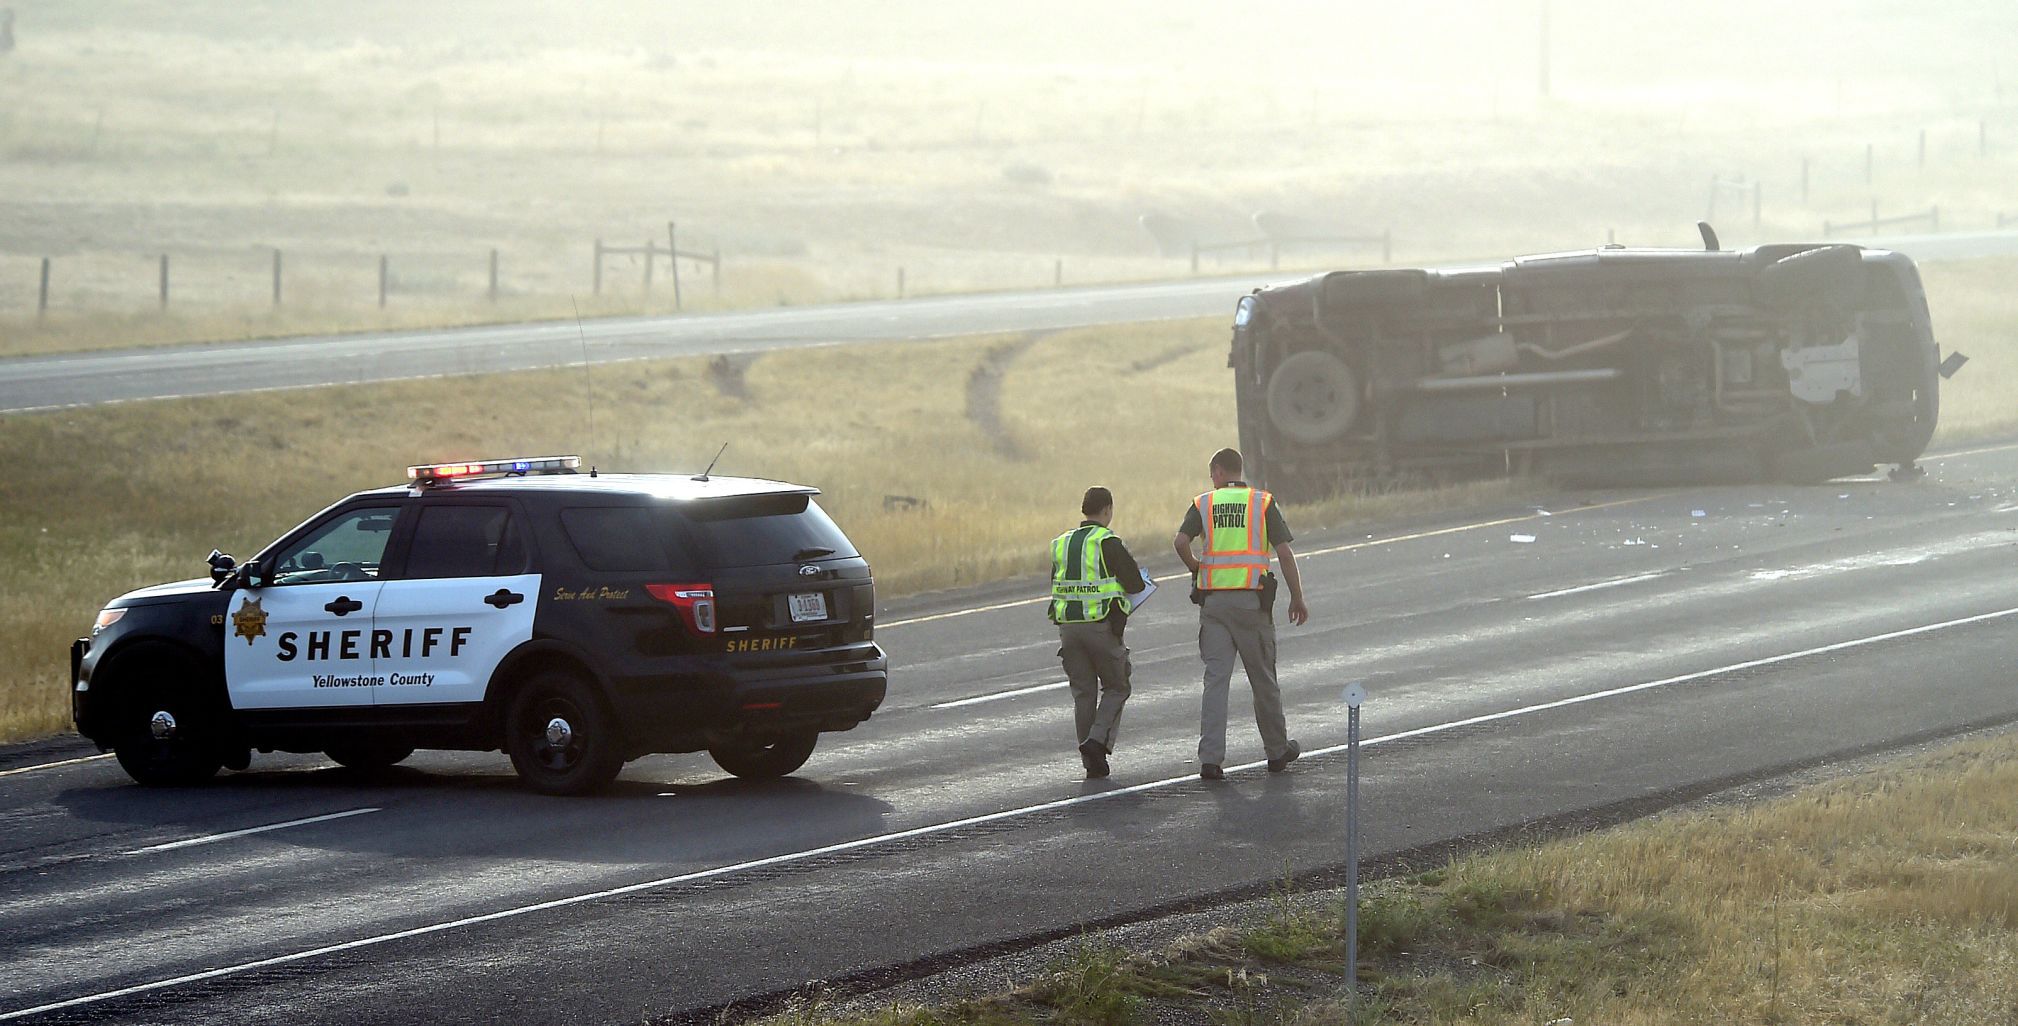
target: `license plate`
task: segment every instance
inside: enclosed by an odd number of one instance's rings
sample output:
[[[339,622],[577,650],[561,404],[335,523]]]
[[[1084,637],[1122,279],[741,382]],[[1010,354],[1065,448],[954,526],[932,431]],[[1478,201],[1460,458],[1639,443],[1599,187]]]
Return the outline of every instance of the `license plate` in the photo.
[[[825,593],[794,593],[789,596],[789,608],[791,621],[797,623],[824,620],[828,618],[828,612]]]

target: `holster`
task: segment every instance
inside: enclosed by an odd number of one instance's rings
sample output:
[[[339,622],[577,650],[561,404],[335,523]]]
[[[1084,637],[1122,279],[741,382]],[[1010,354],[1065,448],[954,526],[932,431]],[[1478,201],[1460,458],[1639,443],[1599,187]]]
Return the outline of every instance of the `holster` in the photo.
[[[1265,616],[1272,622],[1273,616],[1273,610],[1279,586],[1279,579],[1272,571],[1264,573],[1261,579],[1260,597],[1261,607]]]

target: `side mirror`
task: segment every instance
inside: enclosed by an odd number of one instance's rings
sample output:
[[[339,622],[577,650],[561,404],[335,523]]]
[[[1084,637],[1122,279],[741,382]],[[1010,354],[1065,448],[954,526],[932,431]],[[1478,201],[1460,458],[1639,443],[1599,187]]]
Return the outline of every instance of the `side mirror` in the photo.
[[[251,589],[256,589],[265,583],[265,568],[259,560],[254,559],[238,565],[231,572],[231,578],[239,586]]]
[[[230,577],[235,564],[233,557],[214,548],[207,558],[207,562],[211,569],[210,574],[214,583],[220,584]]]

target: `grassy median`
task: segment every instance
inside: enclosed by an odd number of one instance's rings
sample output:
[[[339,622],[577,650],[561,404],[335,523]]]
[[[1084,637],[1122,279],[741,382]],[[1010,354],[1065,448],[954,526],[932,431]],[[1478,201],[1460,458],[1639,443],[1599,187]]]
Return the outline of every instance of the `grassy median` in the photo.
[[[1132,951],[1092,939],[1013,991],[942,1005],[893,1004],[866,1015],[838,1015],[809,1000],[767,1020],[768,1026],[1134,1026],[1155,1023],[1212,1023],[1221,1026],[1329,1026],[1333,1024],[1586,1024],[1658,1026],[1687,1023],[1939,1023],[1945,1026],[2002,1026],[2018,1020],[2018,737],[1963,744],[1765,802],[1670,815],[1606,832],[1464,857],[1430,873],[1373,882],[1362,891],[1356,1011],[1348,1012],[1340,899],[1284,894],[1271,913],[1235,920],[1157,951]]]

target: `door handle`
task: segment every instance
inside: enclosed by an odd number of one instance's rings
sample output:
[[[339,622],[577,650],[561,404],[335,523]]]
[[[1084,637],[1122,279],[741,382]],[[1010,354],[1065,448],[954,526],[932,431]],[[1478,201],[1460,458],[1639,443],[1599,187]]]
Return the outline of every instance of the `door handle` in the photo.
[[[340,596],[335,600],[324,605],[325,610],[339,616],[343,616],[363,608],[363,604],[346,596]]]
[[[487,597],[483,601],[501,610],[525,600],[523,595],[501,588],[497,592]]]

